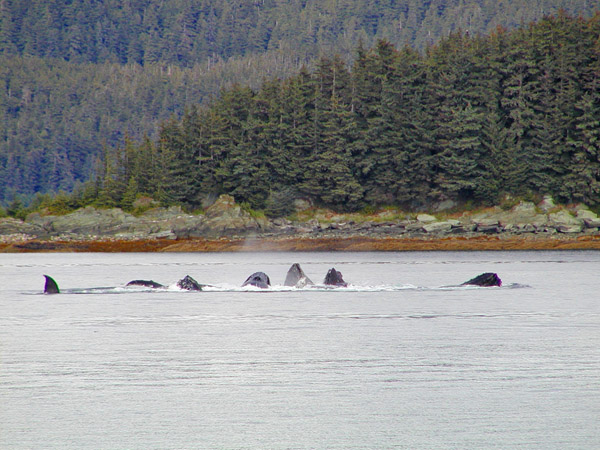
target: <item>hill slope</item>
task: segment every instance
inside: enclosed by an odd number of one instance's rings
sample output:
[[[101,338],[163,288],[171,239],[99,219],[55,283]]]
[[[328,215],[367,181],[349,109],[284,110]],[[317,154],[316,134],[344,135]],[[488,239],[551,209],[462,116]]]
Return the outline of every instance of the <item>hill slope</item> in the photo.
[[[572,15],[590,15],[599,2],[583,0],[551,0],[498,2],[494,0],[319,0],[309,2],[297,0],[190,0],[88,1],[30,0],[26,2],[3,0],[0,5],[0,106],[0,201],[4,204],[18,194],[28,197],[37,192],[69,190],[79,181],[87,179],[103,146],[113,147],[123,142],[126,135],[138,141],[145,135],[156,136],[159,124],[172,115],[181,116],[186,106],[205,103],[236,81],[257,88],[265,78],[290,76],[318,56],[339,53],[345,61],[351,60],[360,41],[368,48],[382,37],[399,46],[406,44],[422,49],[459,28],[473,35],[484,33],[500,24],[510,28],[534,20],[563,8]]]

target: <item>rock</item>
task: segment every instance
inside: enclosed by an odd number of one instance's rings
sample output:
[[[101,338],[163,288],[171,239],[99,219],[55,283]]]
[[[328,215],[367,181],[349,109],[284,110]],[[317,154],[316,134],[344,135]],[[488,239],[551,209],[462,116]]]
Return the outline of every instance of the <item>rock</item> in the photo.
[[[114,235],[120,232],[126,232],[130,231],[129,227],[136,221],[135,217],[117,208],[103,210],[89,206],[63,216],[47,216],[43,218],[45,228],[54,234],[70,233],[87,236],[94,235]]]
[[[406,232],[420,232],[424,231],[423,226],[424,224],[420,222],[412,222],[410,223],[406,223],[404,226]]]
[[[6,217],[8,218],[0,218],[0,235],[26,235],[30,236],[35,237],[46,234],[44,229],[39,224],[33,223],[24,222],[18,219],[14,218]]]
[[[500,226],[503,226],[506,231],[519,231],[532,232],[546,227],[548,221],[546,214],[539,214],[535,205],[531,202],[521,202],[509,211],[500,214],[496,216],[499,220]]]
[[[482,273],[476,277],[461,284],[464,285],[473,285],[485,287],[497,286],[501,286],[502,282],[496,273]]]
[[[580,209],[576,210],[576,218],[582,220],[591,219],[593,220],[598,218],[597,214],[593,212],[588,209]]]
[[[343,279],[342,273],[336,270],[335,268],[331,268],[327,273],[324,282],[325,285],[330,285],[340,287],[347,287],[347,283]]]
[[[578,233],[582,231],[584,223],[584,221],[580,219],[574,217],[566,210],[561,210],[559,211],[548,215],[549,225],[553,227],[558,231],[562,233]]]
[[[210,219],[211,218],[222,216],[231,212],[232,209],[236,208],[235,198],[229,195],[223,194],[218,197],[214,204],[207,208],[205,212],[205,216]]]
[[[533,202],[529,202],[521,201],[520,203],[513,207],[511,211],[514,213],[519,213],[524,215],[528,215],[532,216],[537,214],[537,210],[535,205]]]
[[[421,223],[429,223],[436,222],[437,220],[437,218],[431,215],[427,214],[418,214],[416,218],[417,221]]]
[[[305,287],[307,285],[312,285],[314,284],[306,275],[298,263],[294,263],[290,268],[287,273],[286,278],[284,284],[286,286],[291,286],[299,288]]]
[[[422,228],[428,233],[445,233],[450,232],[454,224],[448,221],[443,222],[436,222],[424,224]]]
[[[213,205],[206,210],[206,221],[203,223],[200,231],[205,235],[226,235],[247,234],[253,232],[263,232],[272,229],[271,223],[265,217],[253,217],[236,204],[233,197],[228,195],[221,195]]]
[[[270,280],[268,276],[263,272],[256,272],[248,277],[242,285],[242,287],[250,285],[255,286],[261,288],[268,288],[270,285]]]
[[[556,207],[556,205],[551,195],[545,195],[541,203],[538,205],[540,209],[547,213],[551,210]]]
[[[173,239],[171,240],[177,239],[177,235],[168,229],[167,231],[163,231],[156,233],[151,233],[147,235],[149,238],[154,239]]]
[[[582,225],[560,225],[556,227],[556,230],[561,233],[569,234],[574,233],[581,233],[583,228]]]
[[[474,222],[477,226],[478,230],[479,228],[490,227],[496,227],[500,226],[500,221],[496,218],[482,218],[480,219],[474,221]]]
[[[585,227],[588,228],[599,228],[600,226],[600,218],[592,219],[585,218],[587,219],[583,219]]]
[[[576,218],[583,221],[585,228],[596,228],[600,227],[600,218],[598,218],[597,214],[593,212],[588,209],[578,209],[576,212]]]
[[[181,289],[191,291],[202,291],[204,286],[199,283],[194,279],[188,275],[185,276],[185,277],[177,282],[177,286]]]

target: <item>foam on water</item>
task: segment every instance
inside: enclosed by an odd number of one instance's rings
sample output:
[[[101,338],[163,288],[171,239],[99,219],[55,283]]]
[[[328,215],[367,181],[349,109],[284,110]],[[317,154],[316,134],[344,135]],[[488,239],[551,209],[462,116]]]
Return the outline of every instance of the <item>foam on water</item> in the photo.
[[[500,287],[483,287],[470,285],[438,286],[429,287],[410,284],[384,285],[358,285],[350,284],[345,287],[338,287],[319,284],[299,288],[280,285],[273,285],[268,288],[261,288],[249,285],[245,286],[239,286],[228,284],[204,285],[203,291],[190,291],[181,288],[176,283],[160,288],[153,288],[142,286],[126,286],[61,289],[61,293],[52,295],[95,294],[116,294],[147,293],[151,294],[168,292],[173,293],[195,293],[199,295],[203,292],[222,293],[240,292],[257,293],[264,293],[293,292],[297,293],[324,292],[345,292],[349,293],[358,292],[370,292],[374,293],[381,292],[410,291],[449,291],[515,289],[530,288],[528,285],[516,283],[507,284]],[[34,294],[43,294],[43,292],[38,292]],[[25,294],[30,293],[26,290]]]

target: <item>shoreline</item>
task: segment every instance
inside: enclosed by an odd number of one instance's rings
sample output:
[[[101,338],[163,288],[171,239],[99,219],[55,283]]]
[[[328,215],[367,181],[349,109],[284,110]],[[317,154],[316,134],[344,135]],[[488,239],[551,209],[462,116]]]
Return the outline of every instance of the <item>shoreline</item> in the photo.
[[[314,252],[377,251],[474,251],[539,250],[600,250],[600,235],[571,236],[554,234],[550,236],[533,235],[505,236],[460,236],[432,238],[428,237],[372,237],[358,236],[336,237],[260,237],[207,239],[203,238],[175,239],[148,239],[126,240],[113,239],[95,240],[31,240],[0,243],[0,253],[44,253],[89,252],[93,253],[144,252],[293,252],[310,251]]]

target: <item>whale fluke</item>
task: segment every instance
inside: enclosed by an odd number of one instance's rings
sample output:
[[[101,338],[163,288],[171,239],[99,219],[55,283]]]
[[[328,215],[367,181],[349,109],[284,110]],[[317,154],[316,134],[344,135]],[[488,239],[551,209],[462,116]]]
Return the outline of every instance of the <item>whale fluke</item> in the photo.
[[[284,284],[286,286],[291,286],[299,288],[314,284],[306,275],[298,263],[294,263],[290,268],[287,273],[286,278]]]
[[[334,268],[331,268],[327,273],[324,282],[325,285],[331,285],[341,287],[347,287],[347,283],[343,280],[342,273],[338,271]]]
[[[44,275],[45,279],[44,293],[47,294],[56,294],[60,293],[59,287],[53,278],[47,275]]]
[[[204,286],[199,283],[194,279],[188,275],[185,276],[185,277],[177,282],[177,286],[181,289],[192,291],[202,291],[202,290]]]
[[[472,285],[484,287],[499,286],[503,285],[501,280],[496,273],[487,273],[483,273],[472,279],[461,284],[464,285]]]
[[[270,285],[270,280],[268,276],[263,272],[256,272],[248,277],[242,285],[242,287],[250,285],[255,286],[261,288],[268,288]]]
[[[165,286],[152,280],[132,280],[125,285],[128,286],[140,286],[154,288],[164,288]]]

